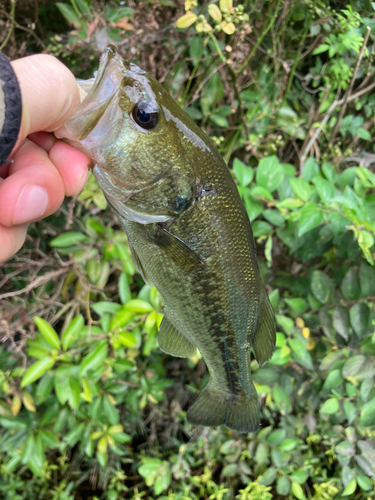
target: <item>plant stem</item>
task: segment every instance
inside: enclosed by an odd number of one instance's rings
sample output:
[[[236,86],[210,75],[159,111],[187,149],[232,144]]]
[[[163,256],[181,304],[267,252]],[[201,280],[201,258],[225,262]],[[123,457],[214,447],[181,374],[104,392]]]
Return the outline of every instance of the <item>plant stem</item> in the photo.
[[[271,19],[269,23],[266,27],[263,28],[263,30],[253,48],[247,57],[244,62],[236,72],[241,73],[248,64],[252,58],[256,51],[258,47],[262,41],[264,37],[272,27],[275,22],[278,12],[281,1],[282,0],[278,0],[277,3],[275,10]]]
[[[8,42],[12,32],[14,28],[15,20],[15,12],[16,0],[10,0],[11,2],[11,24],[9,30],[5,39],[0,47],[0,51],[5,47]]]

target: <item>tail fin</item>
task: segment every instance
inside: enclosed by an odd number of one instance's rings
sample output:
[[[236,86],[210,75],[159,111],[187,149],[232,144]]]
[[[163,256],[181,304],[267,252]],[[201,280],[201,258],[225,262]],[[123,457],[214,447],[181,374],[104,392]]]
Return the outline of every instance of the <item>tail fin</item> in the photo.
[[[190,424],[212,427],[214,426],[225,425],[232,430],[242,433],[254,432],[258,429],[260,416],[258,399],[256,391],[254,387],[250,398],[248,398],[244,395],[238,396],[231,396],[213,389],[210,382],[201,393],[197,399],[187,411],[187,419]]]

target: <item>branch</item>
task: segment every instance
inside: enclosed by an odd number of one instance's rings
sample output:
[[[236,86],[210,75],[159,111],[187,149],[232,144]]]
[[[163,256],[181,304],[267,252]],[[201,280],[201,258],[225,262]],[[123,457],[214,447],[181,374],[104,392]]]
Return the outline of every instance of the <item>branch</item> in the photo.
[[[375,88],[375,81],[374,83],[350,96],[347,99],[345,97],[342,99],[334,101],[324,116],[323,119],[303,151],[300,158],[300,170],[302,171],[303,166],[306,160],[306,158],[312,147],[314,143],[317,139],[322,129],[329,119],[334,110],[339,106],[343,105],[346,101],[347,104],[352,101]]]
[[[367,27],[362,46],[361,47],[356,64],[352,77],[349,87],[347,91],[344,96],[344,102],[341,110],[336,124],[331,137],[331,141],[333,141],[340,127],[341,122],[346,110],[348,101],[353,89],[355,80],[364,54],[365,49],[367,44],[371,29],[370,27]]]
[[[68,272],[69,268],[66,267],[61,269],[51,272],[37,278],[32,282],[28,284],[25,288],[12,292],[7,293],[0,295],[0,300],[30,292],[31,290],[35,288],[56,277]]]

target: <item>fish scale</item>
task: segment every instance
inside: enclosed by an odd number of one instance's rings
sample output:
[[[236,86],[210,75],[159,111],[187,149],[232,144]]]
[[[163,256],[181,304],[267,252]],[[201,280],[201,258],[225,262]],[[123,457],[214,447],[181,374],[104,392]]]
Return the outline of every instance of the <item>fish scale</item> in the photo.
[[[251,226],[245,209],[227,166],[213,144],[197,125],[180,108],[161,85],[143,71],[122,59],[110,45],[103,55],[94,84],[74,116],[67,121],[58,136],[74,141],[96,162],[94,173],[107,198],[117,212],[128,239],[137,268],[147,283],[154,284],[159,291],[165,307],[165,316],[160,326],[159,345],[167,353],[182,357],[192,356],[198,347],[210,373],[209,383],[188,410],[186,419],[193,424],[212,426],[224,424],[238,432],[255,431],[259,425],[259,402],[250,374],[251,347],[260,366],[271,357],[275,344],[275,323],[274,314],[260,276]],[[144,110],[138,117],[138,108]]]

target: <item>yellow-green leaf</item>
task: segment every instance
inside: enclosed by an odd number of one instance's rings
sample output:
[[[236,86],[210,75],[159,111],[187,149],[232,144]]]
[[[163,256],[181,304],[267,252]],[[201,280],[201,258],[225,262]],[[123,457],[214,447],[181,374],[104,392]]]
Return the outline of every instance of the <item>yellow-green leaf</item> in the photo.
[[[25,387],[33,382],[38,379],[53,367],[56,361],[56,360],[51,357],[46,357],[41,359],[29,367],[24,376],[21,382],[21,388]]]
[[[233,5],[233,1],[231,0],[220,0],[220,10],[223,12],[228,12],[232,9]]]
[[[188,11],[187,13],[178,19],[176,24],[177,28],[186,28],[190,26],[196,21],[197,17],[192,11]]]
[[[222,29],[226,34],[230,35],[234,33],[236,29],[234,24],[231,22],[229,23],[225,22],[224,22],[220,24],[220,25]]]
[[[211,17],[218,23],[220,23],[222,20],[222,15],[220,10],[217,5],[213,4],[210,4],[208,7],[208,12]]]
[[[99,440],[97,447],[98,452],[102,454],[105,454],[107,450],[107,438],[108,437],[104,436]]]
[[[209,32],[213,30],[213,29],[209,23],[205,20],[200,23],[197,24],[196,27],[195,26],[197,32]]]
[[[153,306],[149,303],[143,300],[139,299],[134,299],[129,301],[124,305],[124,309],[138,313],[142,314],[144,313],[153,311]]]
[[[39,317],[34,317],[34,321],[37,327],[42,335],[49,343],[53,347],[58,350],[60,350],[61,349],[60,340],[55,330],[43,319]]]
[[[22,396],[23,403],[27,410],[34,413],[36,412],[36,409],[33,397],[32,396],[27,390],[23,391]]]
[[[342,496],[347,496],[351,495],[355,492],[357,485],[356,479],[352,479],[348,484],[342,494]]]

